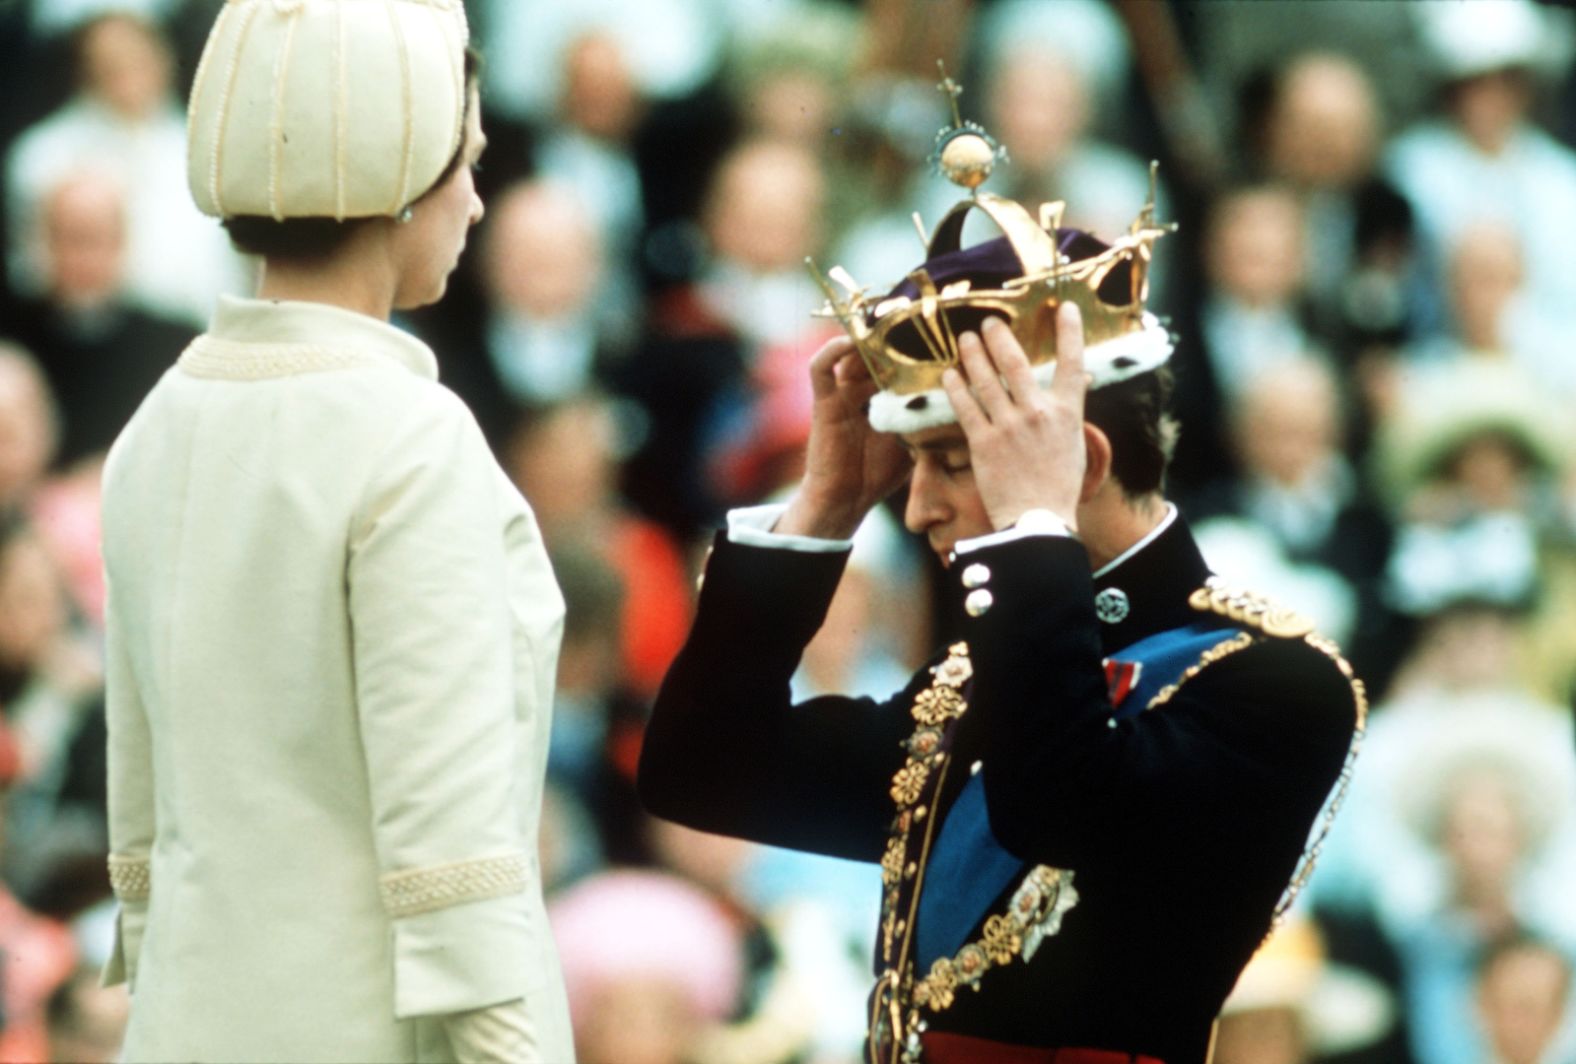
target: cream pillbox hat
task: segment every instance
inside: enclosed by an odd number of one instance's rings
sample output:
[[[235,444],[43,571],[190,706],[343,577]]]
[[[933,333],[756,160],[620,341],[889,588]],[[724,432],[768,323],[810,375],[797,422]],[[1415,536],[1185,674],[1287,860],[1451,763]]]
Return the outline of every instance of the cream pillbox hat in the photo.
[[[203,213],[224,218],[246,215],[275,218],[395,216],[430,188],[454,156],[463,138],[467,90],[463,66],[469,31],[461,0],[228,0],[211,31],[196,74],[189,107],[188,178],[195,201]]]

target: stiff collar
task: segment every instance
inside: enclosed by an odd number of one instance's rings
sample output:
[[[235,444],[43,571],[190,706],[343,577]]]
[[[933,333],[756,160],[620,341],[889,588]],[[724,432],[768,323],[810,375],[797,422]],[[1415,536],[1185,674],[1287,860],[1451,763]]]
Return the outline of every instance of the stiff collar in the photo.
[[[1187,603],[1192,592],[1203,585],[1210,572],[1186,523],[1174,510],[1152,534],[1096,573],[1093,582],[1097,613],[1101,618],[1102,645],[1108,655],[1157,632],[1192,624],[1199,616]]]
[[[424,342],[384,321],[340,307],[321,303],[251,299],[221,295],[207,335],[223,340],[242,343],[301,345],[350,350],[389,357],[419,376],[436,381],[439,366],[432,350]]]

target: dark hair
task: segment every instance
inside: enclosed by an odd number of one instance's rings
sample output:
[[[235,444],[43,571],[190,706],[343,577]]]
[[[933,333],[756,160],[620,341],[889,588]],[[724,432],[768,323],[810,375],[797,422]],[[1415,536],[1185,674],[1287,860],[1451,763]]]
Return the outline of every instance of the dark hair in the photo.
[[[1129,499],[1163,491],[1166,471],[1174,450],[1180,427],[1168,410],[1173,389],[1173,375],[1168,365],[1087,393],[1084,417],[1110,439],[1112,450],[1112,474]]]
[[[246,254],[301,263],[313,263],[330,257],[344,246],[361,227],[378,219],[361,217],[341,220],[330,217],[305,217],[277,220],[269,216],[239,215],[224,219],[222,223],[237,249]],[[465,111],[462,118],[460,142],[445,167],[425,191],[411,203],[418,204],[448,182],[463,164],[466,146],[464,132],[470,116],[470,87],[478,81],[481,67],[481,54],[473,47],[466,48],[464,69],[466,92]]]

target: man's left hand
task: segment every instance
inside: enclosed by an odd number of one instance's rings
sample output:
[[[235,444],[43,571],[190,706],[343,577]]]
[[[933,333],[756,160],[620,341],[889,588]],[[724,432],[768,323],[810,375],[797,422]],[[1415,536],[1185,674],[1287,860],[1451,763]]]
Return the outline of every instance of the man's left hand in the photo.
[[[997,318],[986,319],[981,336],[966,332],[959,337],[960,367],[946,371],[942,381],[968,441],[975,484],[995,529],[1011,528],[1028,509],[1049,509],[1073,529],[1085,475],[1084,401],[1088,383],[1084,368],[1082,319],[1075,304],[1063,303],[1056,314],[1057,362],[1049,389],[1039,387],[1023,349],[1009,327]]]

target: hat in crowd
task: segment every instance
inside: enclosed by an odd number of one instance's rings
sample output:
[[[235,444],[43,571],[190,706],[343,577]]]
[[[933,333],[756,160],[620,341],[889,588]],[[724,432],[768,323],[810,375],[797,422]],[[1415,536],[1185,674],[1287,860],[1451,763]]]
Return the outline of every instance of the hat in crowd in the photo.
[[[1395,1007],[1388,993],[1378,981],[1356,969],[1329,962],[1318,930],[1309,920],[1293,918],[1282,925],[1260,947],[1241,974],[1221,1011],[1222,1019],[1256,1010],[1289,1009],[1297,1014],[1311,1050],[1321,1056],[1351,1051],[1374,1043],[1393,1026]]]
[[[1402,506],[1418,490],[1437,478],[1466,444],[1483,435],[1494,435],[1513,443],[1537,473],[1557,475],[1567,469],[1574,453],[1568,419],[1531,377],[1514,364],[1480,358],[1470,358],[1417,372],[1410,380],[1402,406],[1381,431],[1374,449],[1377,478],[1395,505]]]
[[[223,218],[239,216],[356,218],[395,215],[426,193],[456,155],[464,134],[467,91],[464,66],[468,29],[462,0],[228,0],[211,30],[195,78],[189,106],[188,177],[193,196],[203,213]]]
[[[817,276],[828,298],[827,313],[841,320],[880,391],[870,402],[870,424],[880,432],[915,432],[957,420],[941,382],[944,371],[958,363],[958,335],[980,328],[987,317],[1002,318],[1021,342],[1042,388],[1050,383],[1056,367],[1054,310],[1063,301],[1076,304],[1082,313],[1086,369],[1094,389],[1131,378],[1164,365],[1173,350],[1169,332],[1145,308],[1153,243],[1173,228],[1154,221],[1154,168],[1149,197],[1127,233],[1108,242],[1084,231],[1060,226],[1064,203],[1041,204],[1037,218],[1018,202],[978,190],[1005,154],[978,125],[962,122],[955,101],[961,90],[948,77],[940,86],[953,97],[954,124],[940,132],[933,157],[945,177],[972,193],[948,212],[926,244],[926,260],[884,295],[862,288],[841,267]],[[975,210],[987,217],[1003,236],[963,247],[964,224]]]
[[[660,980],[680,990],[698,1017],[715,1021],[726,1017],[736,1002],[744,979],[740,930],[721,905],[701,889],[675,876],[657,872],[627,870],[599,873],[565,890],[549,905],[549,918],[558,947],[573,1020],[578,1026],[600,988],[626,981]]]
[[[1455,0],[1449,3],[1431,3],[1412,5],[1411,9],[1420,24],[1423,40],[1440,75],[1447,80],[1463,80],[1502,70],[1517,69],[1555,78],[1568,68],[1572,54],[1572,35],[1569,14],[1528,0]]]
[[[1534,853],[1561,830],[1576,803],[1576,765],[1570,757],[1572,726],[1569,714],[1513,694],[1488,692],[1439,700],[1424,738],[1413,746],[1406,764],[1393,789],[1401,820],[1424,844],[1438,845],[1451,802],[1465,782],[1486,776],[1501,786],[1514,807],[1526,852]]]

